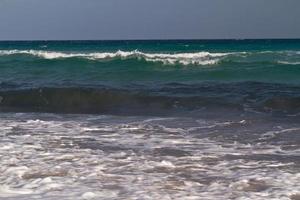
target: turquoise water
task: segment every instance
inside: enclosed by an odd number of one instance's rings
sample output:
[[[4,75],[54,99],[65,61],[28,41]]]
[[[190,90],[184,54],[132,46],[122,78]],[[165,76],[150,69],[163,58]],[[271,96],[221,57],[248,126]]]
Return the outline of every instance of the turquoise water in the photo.
[[[40,85],[53,84],[67,86],[71,84],[87,85],[100,84],[124,84],[129,83],[186,82],[190,83],[208,81],[230,82],[235,81],[251,81],[281,83],[300,83],[299,75],[300,71],[300,40],[258,40],[224,41],[219,41],[108,41],[104,42],[99,41],[47,42],[0,42],[0,82]]]

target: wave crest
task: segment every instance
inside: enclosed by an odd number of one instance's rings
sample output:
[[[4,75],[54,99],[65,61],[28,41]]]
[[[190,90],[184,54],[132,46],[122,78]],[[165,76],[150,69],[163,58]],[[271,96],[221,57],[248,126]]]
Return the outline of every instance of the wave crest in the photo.
[[[104,60],[117,58],[122,59],[131,59],[129,58],[143,59],[149,62],[160,62],[164,64],[168,64],[175,65],[173,64],[192,65],[190,64],[199,65],[210,65],[217,64],[220,59],[233,53],[214,53],[206,52],[184,53],[176,53],[172,54],[168,53],[146,53],[135,50],[136,51],[122,51],[120,50],[116,52],[107,52],[85,53],[79,53],[57,52],[53,51],[31,50],[0,50],[0,56],[10,55],[14,55],[23,54],[35,56],[46,59],[51,59],[74,58],[82,58],[92,60]]]
[[[290,65],[300,65],[300,62],[294,62],[282,61],[278,61],[279,64]]]

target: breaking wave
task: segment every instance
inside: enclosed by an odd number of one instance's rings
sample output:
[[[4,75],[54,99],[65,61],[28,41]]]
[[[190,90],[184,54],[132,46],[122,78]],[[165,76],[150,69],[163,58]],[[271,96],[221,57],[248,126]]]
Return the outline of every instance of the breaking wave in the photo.
[[[46,59],[52,59],[75,58],[82,58],[92,60],[110,60],[115,58],[118,59],[129,59],[133,58],[138,59],[143,59],[149,62],[159,62],[165,64],[172,64],[170,65],[177,64],[188,65],[192,64],[205,65],[210,65],[217,64],[219,60],[223,58],[228,55],[235,54],[233,53],[214,53],[206,52],[184,53],[172,53],[174,54],[166,53],[146,53],[135,50],[136,51],[121,51],[121,50],[114,52],[106,52],[84,53],[80,53],[58,52],[53,51],[31,50],[0,50],[0,56],[17,55],[21,54],[34,56]]]
[[[244,62],[248,63],[251,62],[264,62],[288,65],[300,65],[299,56],[300,51],[261,51],[239,52],[224,52],[220,53],[214,52],[214,53],[205,51],[195,52],[168,53],[162,52],[152,53],[148,53],[136,50],[132,51],[124,51],[120,50],[113,52],[69,52],[57,51],[35,50],[19,50],[15,49],[13,50],[0,50],[0,56],[21,56],[19,55],[31,56],[49,60],[60,59],[67,59],[74,58],[90,60],[103,61],[108,61],[120,59],[122,60],[133,59],[142,60],[147,62],[160,63],[167,65],[173,65],[177,64],[186,65],[215,65],[220,63],[220,61],[234,62],[235,61],[239,63]],[[285,59],[289,59],[294,58],[290,61]],[[263,60],[261,56],[265,57]]]
[[[282,61],[278,61],[279,64],[292,65],[300,65],[300,62],[294,62]]]

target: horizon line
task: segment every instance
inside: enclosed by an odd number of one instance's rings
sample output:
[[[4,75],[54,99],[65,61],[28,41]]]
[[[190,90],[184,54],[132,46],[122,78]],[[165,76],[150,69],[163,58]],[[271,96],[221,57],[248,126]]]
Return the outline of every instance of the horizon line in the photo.
[[[200,39],[187,39],[189,38],[179,39],[27,39],[29,40],[24,39],[6,40],[4,40],[0,39],[0,42],[19,42],[34,41],[38,42],[47,41],[227,41],[237,40],[235,41],[244,40],[300,40],[300,36],[299,38],[229,38],[225,39],[220,38]]]

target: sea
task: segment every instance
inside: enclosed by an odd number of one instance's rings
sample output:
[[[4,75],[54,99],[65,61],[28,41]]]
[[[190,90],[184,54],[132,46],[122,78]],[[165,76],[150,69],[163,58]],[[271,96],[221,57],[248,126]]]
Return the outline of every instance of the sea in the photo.
[[[79,41],[0,41],[0,200],[26,200],[30,199],[53,200],[116,200],[228,200],[300,200],[300,40],[197,40]]]

